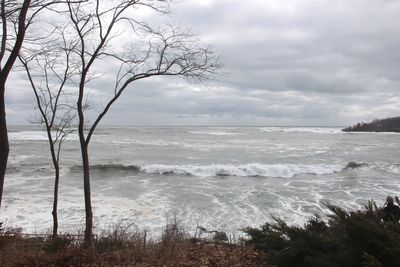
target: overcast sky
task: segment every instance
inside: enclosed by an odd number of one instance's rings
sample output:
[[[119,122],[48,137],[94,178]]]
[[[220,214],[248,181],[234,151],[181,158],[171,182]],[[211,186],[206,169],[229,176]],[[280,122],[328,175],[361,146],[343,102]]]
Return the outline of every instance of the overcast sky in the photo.
[[[187,0],[174,5],[173,22],[189,28],[204,41],[213,44],[225,67],[227,75],[217,76],[204,85],[189,84],[179,79],[157,79],[139,83],[125,93],[105,119],[104,124],[153,125],[232,125],[311,126],[350,125],[362,120],[366,121],[374,119],[400,115],[400,0],[247,0]],[[14,74],[6,95],[8,124],[26,124],[33,113],[34,101],[22,74]]]

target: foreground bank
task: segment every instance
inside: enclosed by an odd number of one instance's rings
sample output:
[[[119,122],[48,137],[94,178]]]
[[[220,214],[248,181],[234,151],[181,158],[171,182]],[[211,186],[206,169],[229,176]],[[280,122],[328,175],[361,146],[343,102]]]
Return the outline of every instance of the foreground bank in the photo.
[[[67,235],[55,240],[46,240],[41,238],[23,237],[19,232],[3,229],[0,236],[0,266],[7,266],[345,266],[400,266],[400,224],[395,221],[383,221],[383,211],[370,201],[362,210],[349,212],[337,206],[327,205],[331,212],[325,220],[317,216],[310,218],[304,226],[293,226],[278,218],[272,223],[267,223],[259,228],[247,228],[242,230],[248,235],[245,239],[238,239],[234,242],[225,240],[215,240],[197,235],[190,235],[177,225],[167,225],[159,239],[153,240],[147,237],[146,233],[130,232],[128,228],[119,225],[112,231],[99,235],[96,239],[91,249],[85,249],[78,239]]]
[[[0,266],[103,266],[267,266],[265,253],[243,244],[235,244],[209,239],[191,237],[181,229],[174,226],[169,226],[164,231],[161,238],[157,240],[150,240],[146,237],[146,233],[130,232],[125,228],[117,227],[112,231],[98,236],[94,241],[92,249],[86,249],[76,236],[63,235],[54,240],[23,235],[10,229],[1,233],[0,238]]]

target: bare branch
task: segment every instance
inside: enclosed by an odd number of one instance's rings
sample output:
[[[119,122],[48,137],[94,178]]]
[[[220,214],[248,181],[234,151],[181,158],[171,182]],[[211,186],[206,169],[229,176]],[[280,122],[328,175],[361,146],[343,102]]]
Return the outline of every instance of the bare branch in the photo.
[[[160,15],[166,15],[169,11],[169,0],[90,0],[86,2],[66,1],[68,23],[63,32],[61,46],[65,59],[64,66],[70,72],[60,72],[58,61],[47,61],[46,70],[43,74],[53,79],[45,80],[45,90],[61,90],[67,83],[76,85],[77,98],[76,103],[76,112],[65,112],[69,104],[62,106],[61,95],[52,91],[52,95],[46,95],[48,104],[54,109],[49,109],[50,113],[63,114],[52,120],[65,122],[61,124],[54,123],[58,128],[59,134],[54,138],[58,142],[62,141],[70,126],[69,122],[76,119],[78,123],[78,132],[81,150],[83,169],[86,219],[85,240],[86,244],[90,246],[92,235],[92,214],[90,190],[89,145],[92,137],[99,124],[122,94],[133,82],[158,76],[178,76],[190,81],[204,81],[211,75],[216,74],[221,66],[211,47],[203,45],[189,32],[183,32],[179,29],[169,25],[163,26],[153,26],[136,15],[138,9],[146,8]],[[88,101],[93,99],[89,94],[90,90],[100,92],[110,96],[94,119],[93,123],[87,122],[85,112],[88,107]],[[54,79],[58,81],[58,87],[54,89]],[[127,48],[122,51],[121,42]],[[99,72],[99,68],[108,70]]]

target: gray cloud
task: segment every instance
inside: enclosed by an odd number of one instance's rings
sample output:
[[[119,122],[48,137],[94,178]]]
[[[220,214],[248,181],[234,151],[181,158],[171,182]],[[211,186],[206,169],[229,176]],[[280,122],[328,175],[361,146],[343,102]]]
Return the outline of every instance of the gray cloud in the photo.
[[[216,77],[205,86],[188,84],[180,80],[165,78],[136,83],[129,88],[107,116],[105,124],[193,124],[286,125],[348,125],[360,120],[400,115],[400,48],[400,25],[397,18],[400,13],[400,2],[384,0],[329,1],[325,0],[251,0],[246,2],[235,0],[208,0],[204,1],[187,1],[176,4],[174,14],[168,20],[188,28],[197,33],[202,41],[212,43],[226,67],[227,75]],[[15,109],[18,105],[25,105],[32,99],[26,96],[25,90],[9,90],[7,98],[10,117],[20,118]],[[110,79],[95,81],[91,84],[93,101],[97,103],[104,103],[111,92],[105,89],[112,87],[112,75]],[[104,64],[98,68],[105,73],[112,70],[112,64]],[[20,88],[24,86],[19,82],[14,82],[14,86]]]

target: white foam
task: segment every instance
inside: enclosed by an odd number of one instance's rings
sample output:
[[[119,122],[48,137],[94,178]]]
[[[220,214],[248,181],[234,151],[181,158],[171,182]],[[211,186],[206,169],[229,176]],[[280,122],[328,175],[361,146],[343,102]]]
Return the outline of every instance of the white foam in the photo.
[[[9,132],[8,134],[10,142],[11,141],[47,141],[48,139],[47,133],[44,131],[22,131],[20,132]],[[69,140],[77,140],[78,136],[75,134],[71,134],[66,138]]]
[[[12,132],[8,133],[9,139],[11,141],[44,141],[48,140],[47,135],[45,131],[23,131],[21,132]]]
[[[10,155],[8,159],[8,164],[10,165],[14,165],[19,164],[27,160],[34,158],[34,155]]]
[[[234,165],[228,164],[224,165],[220,164],[204,165],[172,165],[152,164],[141,167],[141,171],[151,174],[167,174],[188,175],[200,177],[225,176],[256,177],[275,177],[290,178],[302,174],[325,175],[340,172],[344,167],[340,165],[329,165],[323,164],[315,165],[293,164],[265,164],[251,163],[253,164]]]
[[[170,141],[159,139],[155,139],[137,140],[134,138],[129,137],[120,139],[116,139],[110,140],[111,139],[107,136],[95,136],[94,139],[97,143],[115,144],[122,145],[134,145],[143,146],[164,147],[178,147],[191,148],[195,148],[195,145],[190,144],[185,142]]]
[[[400,172],[400,166],[389,166],[389,169],[391,172],[399,174]]]
[[[229,136],[240,135],[240,133],[229,132],[221,131],[189,131],[190,134],[196,134],[207,135],[224,136]]]
[[[381,169],[385,171],[393,173],[398,174],[400,173],[400,165],[397,164],[393,165],[382,163],[378,164],[373,164],[374,167],[377,168]]]

